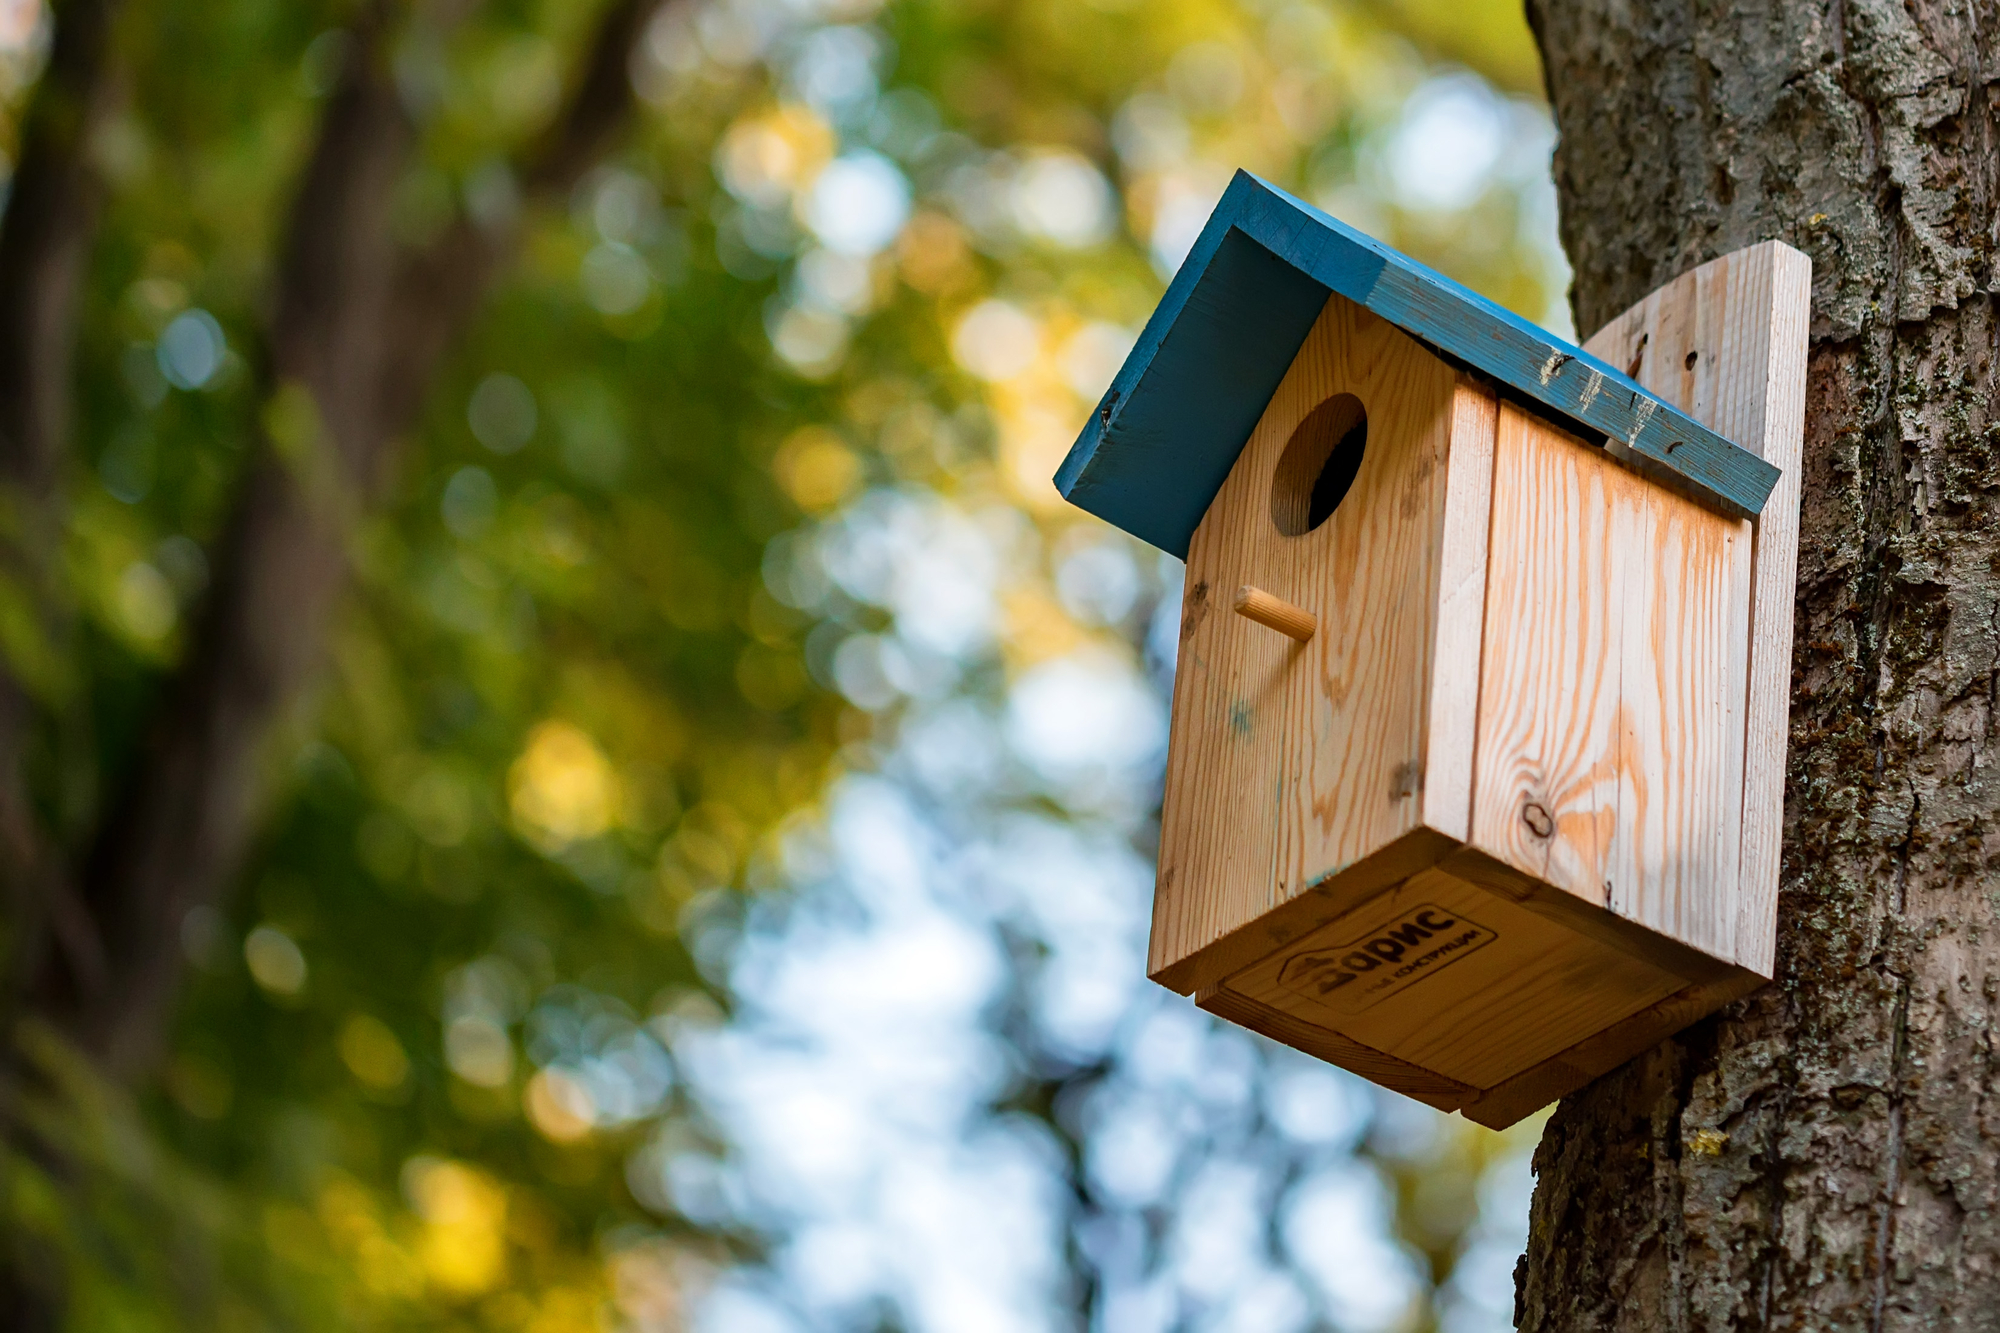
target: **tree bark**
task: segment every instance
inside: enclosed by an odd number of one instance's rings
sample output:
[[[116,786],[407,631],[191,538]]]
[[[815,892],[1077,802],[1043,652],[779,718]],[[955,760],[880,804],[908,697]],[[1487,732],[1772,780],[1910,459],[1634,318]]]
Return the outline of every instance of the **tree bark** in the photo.
[[[1561,138],[1555,163],[1579,329],[1590,330],[1689,266],[1764,238],[1781,238],[1813,257],[1815,277],[1777,983],[1564,1100],[1540,1144],[1529,1250],[1517,1275],[1517,1320],[1524,1330],[2000,1329],[2000,1121],[1993,1028],[2000,1019],[2000,727],[2000,407],[1996,407],[1994,282],[1999,4],[1873,1],[1530,0]]]

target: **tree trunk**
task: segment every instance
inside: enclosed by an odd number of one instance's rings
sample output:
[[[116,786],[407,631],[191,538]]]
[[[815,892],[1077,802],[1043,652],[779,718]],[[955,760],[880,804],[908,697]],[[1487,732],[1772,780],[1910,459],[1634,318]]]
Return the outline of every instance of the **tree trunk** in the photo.
[[[1539,1330],[2000,1328],[2000,1105],[1991,1100],[2000,991],[2000,747],[2000,408],[1996,408],[1994,280],[1999,3],[1746,0],[1723,6],[1669,0],[1530,0],[1561,137],[1555,163],[1579,329],[1592,330],[1655,286],[1713,256],[1774,236],[1810,254],[1815,276],[1777,983],[1564,1101],[1540,1144],[1529,1250],[1517,1277],[1519,1326]]]
[[[103,190],[91,162],[91,144],[114,100],[110,50],[117,5],[111,0],[77,0],[62,7],[62,20],[21,133],[19,164],[11,178],[0,228],[0,593],[8,601],[12,632],[0,646],[0,888],[9,916],[9,953],[0,990],[18,988],[38,953],[56,951],[81,984],[102,989],[107,969],[95,926],[74,892],[58,843],[40,824],[22,759],[40,702],[53,692],[46,664],[57,656],[50,643],[63,637],[63,598],[55,588],[54,554],[61,549],[58,485],[69,440],[73,361],[79,300]]]

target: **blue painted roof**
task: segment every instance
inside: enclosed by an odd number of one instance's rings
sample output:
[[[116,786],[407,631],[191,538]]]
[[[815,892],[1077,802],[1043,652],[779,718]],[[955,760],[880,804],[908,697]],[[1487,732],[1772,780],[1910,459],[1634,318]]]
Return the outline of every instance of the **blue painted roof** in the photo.
[[[1335,291],[1392,322],[1448,359],[1494,379],[1502,390],[1592,440],[1602,440],[1623,461],[1679,486],[1726,513],[1745,518],[1759,513],[1778,476],[1777,469],[1646,392],[1625,374],[1249,173],[1238,171],[1123,366],[1056,474],[1056,486],[1068,500],[1170,553],[1185,557],[1190,539],[1327,299]]]

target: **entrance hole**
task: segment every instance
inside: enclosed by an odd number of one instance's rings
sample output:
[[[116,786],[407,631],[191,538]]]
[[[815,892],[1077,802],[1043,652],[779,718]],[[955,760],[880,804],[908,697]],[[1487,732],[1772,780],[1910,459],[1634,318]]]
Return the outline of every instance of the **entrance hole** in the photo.
[[[1365,406],[1353,394],[1335,395],[1318,405],[1298,425],[1287,444],[1274,475],[1271,502],[1272,521],[1285,536],[1301,536],[1318,528],[1330,517],[1352,487],[1362,461],[1368,436]]]

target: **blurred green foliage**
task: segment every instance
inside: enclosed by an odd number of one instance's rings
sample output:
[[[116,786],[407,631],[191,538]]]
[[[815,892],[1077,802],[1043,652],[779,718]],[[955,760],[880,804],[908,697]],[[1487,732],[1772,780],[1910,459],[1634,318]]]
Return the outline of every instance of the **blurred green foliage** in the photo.
[[[782,6],[669,6],[632,62],[646,106],[636,130],[563,206],[529,216],[519,259],[444,372],[351,547],[359,577],[317,693],[270,761],[267,829],[226,913],[194,913],[181,930],[190,975],[163,1075],[131,1100],[35,1032],[26,1037],[51,1090],[24,1114],[47,1150],[12,1153],[3,1197],[16,1247],[61,1266],[74,1329],[310,1327],[671,1328],[693,1274],[748,1246],[633,1198],[622,1171],[629,1152],[685,1112],[663,1046],[678,1027],[723,1022],[727,1000],[682,942],[690,906],[782,883],[776,837],[803,820],[880,720],[828,688],[826,621],[774,598],[762,574],[769,542],[875,486],[911,486],[1018,509],[1051,548],[1083,518],[1058,508],[1045,481],[1092,398],[1051,352],[1018,373],[968,367],[964,317],[992,297],[1028,314],[1045,350],[1090,329],[1136,330],[1157,297],[1176,219],[1204,211],[1229,166],[1271,175],[1536,318],[1556,297],[1517,183],[1498,177],[1448,209],[1399,202],[1381,159],[1407,97],[1434,72],[1395,27],[1517,89],[1533,85],[1524,29],[1507,5],[1473,6],[1462,23],[1429,6],[913,1],[839,6],[791,30],[871,20],[880,96],[812,106],[762,43]],[[206,562],[260,418],[281,445],[309,407],[258,390],[274,249],[359,7],[330,1],[133,2],[117,30],[127,92],[96,152],[110,192],[83,313],[65,567],[81,617],[76,654],[43,673],[64,721],[37,766],[59,828],[81,830],[133,756],[211,572]],[[402,183],[398,225],[423,238],[454,212],[517,208],[507,156],[546,125],[596,6],[493,0],[448,26],[413,19],[397,45],[396,73],[422,134],[421,166]],[[897,164],[914,196],[908,221],[835,310],[800,297],[808,189],[833,157],[863,147]],[[1087,163],[1115,186],[1107,231],[1069,237],[978,218],[977,176],[1040,160]],[[1129,654],[1125,631],[1076,623],[1033,562],[1008,591],[1007,671],[1091,641]],[[1494,1148],[1468,1136],[1456,1167],[1404,1172],[1403,1230],[1442,1273],[1470,1213],[1454,1190]],[[627,1060],[629,1104],[607,1105],[563,1071],[586,1056]],[[14,59],[9,117],[33,94],[26,57]]]

